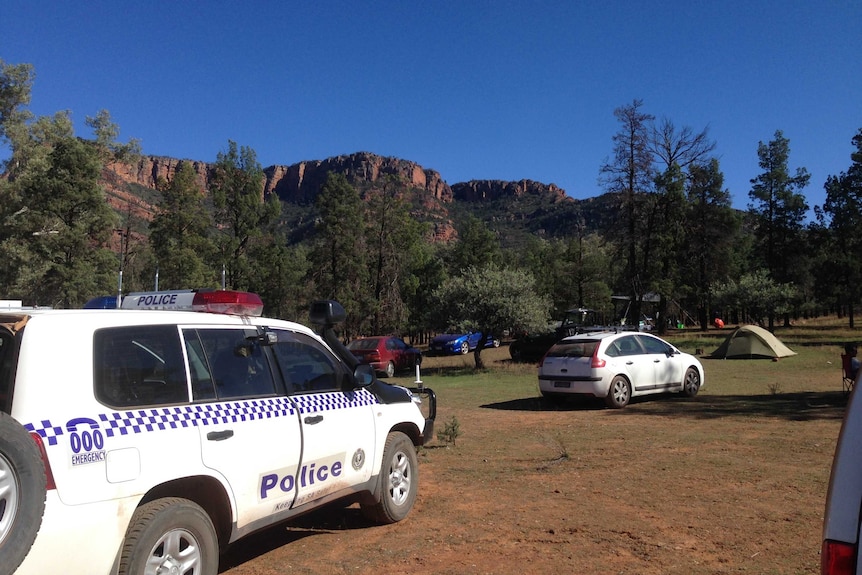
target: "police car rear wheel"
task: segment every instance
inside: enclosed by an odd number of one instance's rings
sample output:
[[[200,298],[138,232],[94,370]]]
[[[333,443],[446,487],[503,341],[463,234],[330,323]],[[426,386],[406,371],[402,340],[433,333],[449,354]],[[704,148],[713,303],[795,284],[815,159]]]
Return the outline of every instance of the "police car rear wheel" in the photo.
[[[0,412],[0,555],[3,559],[0,565],[0,571],[12,573],[16,570],[31,548],[41,525],[46,495],[46,480],[44,468],[37,446],[27,431],[8,414]]]
[[[380,524],[389,524],[403,520],[410,512],[415,501],[418,488],[418,463],[415,448],[411,440],[402,432],[393,432],[388,435],[384,450],[382,468],[379,476],[376,497],[378,503],[371,505],[362,505],[362,511],[367,518]]]
[[[218,570],[218,541],[212,522],[206,512],[194,502],[179,498],[163,498],[143,505],[135,511],[126,534],[119,569],[119,575],[158,575],[164,573],[193,573],[197,575],[216,575]]]

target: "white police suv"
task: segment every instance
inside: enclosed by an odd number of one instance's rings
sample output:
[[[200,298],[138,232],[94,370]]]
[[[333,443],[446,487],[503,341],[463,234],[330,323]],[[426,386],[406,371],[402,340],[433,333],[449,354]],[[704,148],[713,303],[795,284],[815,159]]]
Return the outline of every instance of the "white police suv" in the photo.
[[[437,402],[432,390],[388,385],[375,379],[372,367],[360,364],[339,342],[332,328],[344,318],[344,309],[334,300],[314,303],[309,317],[320,333],[292,322],[259,317],[263,305],[255,294],[224,291],[189,291],[126,295],[119,310],[0,310],[0,574],[150,574],[214,575],[218,572],[219,550],[243,536],[334,501],[358,502],[368,518],[388,524],[407,517],[419,488],[416,448],[432,438]]]

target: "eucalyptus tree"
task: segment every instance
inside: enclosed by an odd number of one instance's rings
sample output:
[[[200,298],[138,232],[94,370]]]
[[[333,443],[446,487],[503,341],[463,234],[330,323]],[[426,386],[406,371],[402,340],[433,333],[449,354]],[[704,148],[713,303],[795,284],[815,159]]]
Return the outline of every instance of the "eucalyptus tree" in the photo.
[[[744,274],[737,280],[731,279],[715,284],[712,288],[712,296],[720,305],[737,310],[740,315],[762,326],[764,321],[779,315],[789,313],[795,300],[798,296],[798,291],[793,284],[776,282],[765,269],[760,269],[753,272]],[[770,323],[769,328],[771,332],[774,326]]]
[[[751,180],[749,212],[753,219],[756,244],[753,254],[774,280],[781,284],[792,282],[799,283],[804,279],[799,272],[806,267],[806,257],[804,249],[804,223],[808,205],[802,190],[808,185],[810,176],[805,168],[798,168],[793,176],[789,173],[788,163],[790,150],[789,141],[780,130],[776,130],[773,141],[758,144],[759,165],[763,172]],[[769,316],[769,328],[774,326],[774,316]]]
[[[495,264],[489,264],[481,268],[473,267],[465,269],[461,275],[449,277],[433,293],[435,316],[438,327],[468,331],[480,331],[483,335],[474,352],[475,369],[484,369],[481,352],[492,335],[498,337],[507,329],[532,331],[544,328],[548,325],[550,303],[549,299],[536,293],[534,277],[526,271],[500,267]]]
[[[264,231],[278,220],[281,208],[278,197],[274,194],[264,197],[265,176],[253,149],[244,146],[238,147],[234,141],[229,141],[228,150],[217,155],[217,160],[212,169],[209,185],[213,200],[217,253],[215,264],[224,270],[226,286],[235,289],[248,290],[251,278],[251,263],[247,257],[256,242],[263,241]]]

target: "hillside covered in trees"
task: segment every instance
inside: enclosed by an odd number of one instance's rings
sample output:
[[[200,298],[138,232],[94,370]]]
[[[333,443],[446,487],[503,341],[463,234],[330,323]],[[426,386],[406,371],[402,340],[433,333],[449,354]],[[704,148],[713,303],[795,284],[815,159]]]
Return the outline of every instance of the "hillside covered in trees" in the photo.
[[[585,305],[619,317],[611,295],[626,295],[629,322],[649,313],[661,329],[680,321],[705,327],[714,315],[767,324],[825,311],[847,313],[852,326],[854,305],[860,300],[858,272],[852,258],[862,245],[862,129],[850,141],[848,171],[827,178],[825,205],[814,206],[816,221],[806,222],[805,187],[811,184],[805,168],[790,169],[789,142],[779,129],[772,140],[755,146],[761,171],[752,181],[747,212],[734,211],[709,134],[654,119],[637,99],[615,111],[620,130],[611,136],[614,155],[598,170],[605,193],[589,200],[576,200],[554,185],[525,180],[512,182],[483,180],[448,184],[438,172],[410,161],[364,152],[284,166],[260,167],[253,149],[230,141],[214,161],[142,156],[137,142],[117,143],[118,130],[105,110],[87,121],[92,138],[75,135],[67,113],[35,118],[26,109],[32,70],[26,65],[0,64],[0,137],[12,150],[0,181],[0,298],[21,299],[27,304],[75,308],[94,296],[116,293],[120,276],[124,293],[155,287],[162,289],[223,286],[260,292],[270,315],[304,321],[310,300],[337,298],[350,313],[347,333],[416,332],[487,326],[493,312],[513,303],[530,303],[530,308],[508,316],[522,318],[510,329],[537,330],[568,307]],[[483,293],[484,319],[451,299],[460,293]],[[644,304],[647,294],[658,295],[658,303]]]

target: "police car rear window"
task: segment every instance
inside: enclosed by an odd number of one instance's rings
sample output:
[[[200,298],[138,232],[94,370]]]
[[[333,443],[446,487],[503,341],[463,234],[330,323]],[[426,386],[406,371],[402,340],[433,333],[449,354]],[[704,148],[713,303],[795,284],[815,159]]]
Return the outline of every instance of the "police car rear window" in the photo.
[[[96,398],[107,405],[122,408],[181,403],[189,401],[187,381],[179,336],[176,326],[162,325],[107,328],[97,330],[94,335],[94,377]]]

